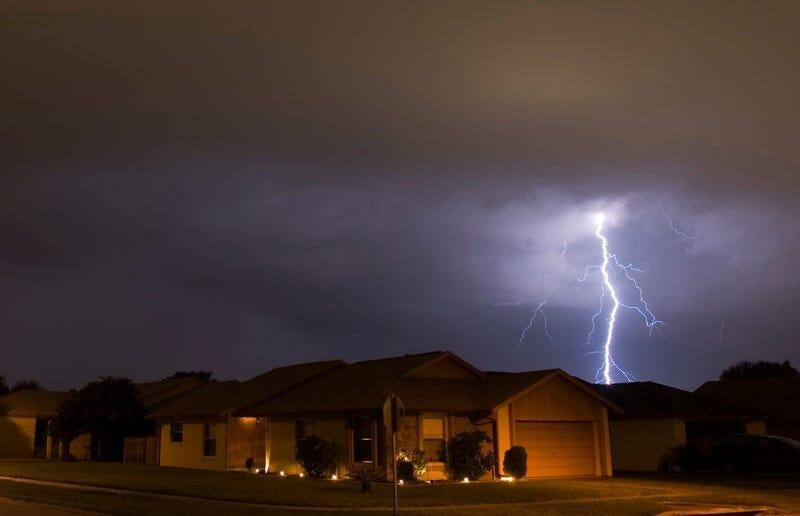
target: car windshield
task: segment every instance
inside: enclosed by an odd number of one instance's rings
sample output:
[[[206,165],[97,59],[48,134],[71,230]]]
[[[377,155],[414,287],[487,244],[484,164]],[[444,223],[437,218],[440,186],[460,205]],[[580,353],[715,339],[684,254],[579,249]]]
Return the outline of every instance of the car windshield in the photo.
[[[800,451],[800,442],[794,440],[789,438],[783,437],[777,437],[776,440],[777,440],[793,449]]]

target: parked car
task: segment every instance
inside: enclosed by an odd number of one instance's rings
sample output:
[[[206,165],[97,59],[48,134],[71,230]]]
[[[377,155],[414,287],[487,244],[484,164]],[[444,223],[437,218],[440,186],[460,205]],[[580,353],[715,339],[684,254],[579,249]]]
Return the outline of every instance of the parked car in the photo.
[[[791,473],[800,479],[800,442],[785,437],[765,435],[743,434],[736,434],[720,438],[712,442],[711,451],[711,458],[714,465],[728,472],[738,471],[780,473]]]

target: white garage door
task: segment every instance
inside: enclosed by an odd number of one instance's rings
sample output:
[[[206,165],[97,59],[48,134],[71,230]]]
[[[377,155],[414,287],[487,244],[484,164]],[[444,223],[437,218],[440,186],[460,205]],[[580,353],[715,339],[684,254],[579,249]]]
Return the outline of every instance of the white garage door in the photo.
[[[527,473],[528,477],[595,475],[595,442],[593,424],[589,422],[562,422],[516,421],[514,439],[514,444],[525,447],[527,454]]]

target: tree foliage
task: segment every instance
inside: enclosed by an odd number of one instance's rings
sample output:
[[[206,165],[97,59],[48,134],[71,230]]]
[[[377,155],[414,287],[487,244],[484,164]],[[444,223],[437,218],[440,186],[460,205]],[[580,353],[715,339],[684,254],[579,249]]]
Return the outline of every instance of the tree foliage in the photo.
[[[11,394],[12,393],[24,390],[43,390],[43,388],[39,382],[35,380],[21,380],[16,382],[10,390]]]
[[[3,396],[9,393],[9,389],[8,385],[4,376],[0,375],[0,396]]]
[[[720,376],[720,380],[734,380],[752,378],[765,378],[794,377],[798,377],[798,370],[791,365],[789,360],[781,362],[759,361],[742,361],[734,364],[721,372]]]
[[[197,378],[207,383],[213,381],[213,371],[177,371],[163,380],[170,380],[182,378]]]
[[[139,389],[127,378],[104,377],[99,381],[89,383],[78,392],[75,397],[65,402],[60,406],[51,428],[51,434],[63,442],[69,442],[80,434],[87,433],[91,434],[91,457],[96,460],[121,460],[124,437],[145,435],[150,430],[150,424],[144,419],[144,410],[139,399]]]
[[[491,469],[494,463],[494,454],[490,451],[486,451],[484,445],[492,442],[485,432],[480,431],[460,432],[445,442],[443,441],[438,453],[441,461],[445,463],[450,478],[455,479],[468,478],[473,481],[480,478]]]

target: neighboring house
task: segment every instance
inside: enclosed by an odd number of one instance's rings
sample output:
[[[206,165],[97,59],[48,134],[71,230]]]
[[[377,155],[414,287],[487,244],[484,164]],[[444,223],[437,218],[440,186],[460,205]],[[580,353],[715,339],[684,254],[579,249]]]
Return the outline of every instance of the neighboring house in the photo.
[[[57,458],[60,454],[60,444],[49,436],[48,431],[49,422],[56,414],[60,404],[75,394],[67,391],[33,390],[22,390],[0,398],[0,458]],[[170,402],[205,383],[196,378],[180,378],[178,379],[136,384],[140,391],[140,399],[147,413]],[[86,433],[70,443],[70,452],[79,459],[89,459],[90,453],[91,437]]]
[[[68,392],[26,389],[0,397],[0,458],[55,458],[59,456],[60,444],[48,434],[48,426],[51,419],[56,415],[59,405],[71,396]],[[89,458],[89,448],[90,440],[88,435],[82,435],[72,441],[70,447],[76,458],[85,459]]]
[[[690,443],[701,448],[707,448],[714,437],[734,433],[764,433],[764,421],[757,413],[747,408],[716,400],[697,394],[654,382],[633,382],[608,385],[591,385],[597,392],[613,402],[622,409],[623,413],[612,413],[609,421],[614,469],[620,471],[654,471],[659,469],[663,457],[672,448]]]
[[[211,383],[153,412],[151,416],[157,421],[160,445],[160,464],[166,466],[221,470],[232,469],[244,469],[248,458],[252,458],[251,468],[256,469],[265,469],[265,423],[258,417],[239,417],[232,414],[235,410],[279,394],[301,383],[309,381],[341,365],[341,361],[310,363],[276,368],[245,382],[232,381]]]
[[[391,393],[397,395],[406,408],[398,448],[421,448],[429,458],[432,472],[442,471],[436,452],[441,442],[459,432],[483,430],[493,439],[493,452],[501,465],[505,451],[513,445],[525,446],[528,454],[528,476],[595,476],[612,475],[608,428],[608,407],[617,410],[614,405],[582,382],[558,369],[518,373],[482,372],[450,352],[428,353],[338,365],[313,380],[300,383],[278,395],[233,411],[234,416],[258,418],[265,427],[265,466],[272,472],[300,473],[300,468],[295,458],[296,442],[309,436],[325,437],[332,441],[336,452],[336,474],[343,475],[364,467],[377,467],[390,474],[391,440],[382,421],[382,404]],[[498,465],[493,475],[503,474]]]
[[[706,382],[694,392],[726,402],[745,406],[762,414],[766,423],[766,434],[785,436],[800,441],[800,377],[789,377],[785,378],[756,378],[736,380],[723,380]]]

